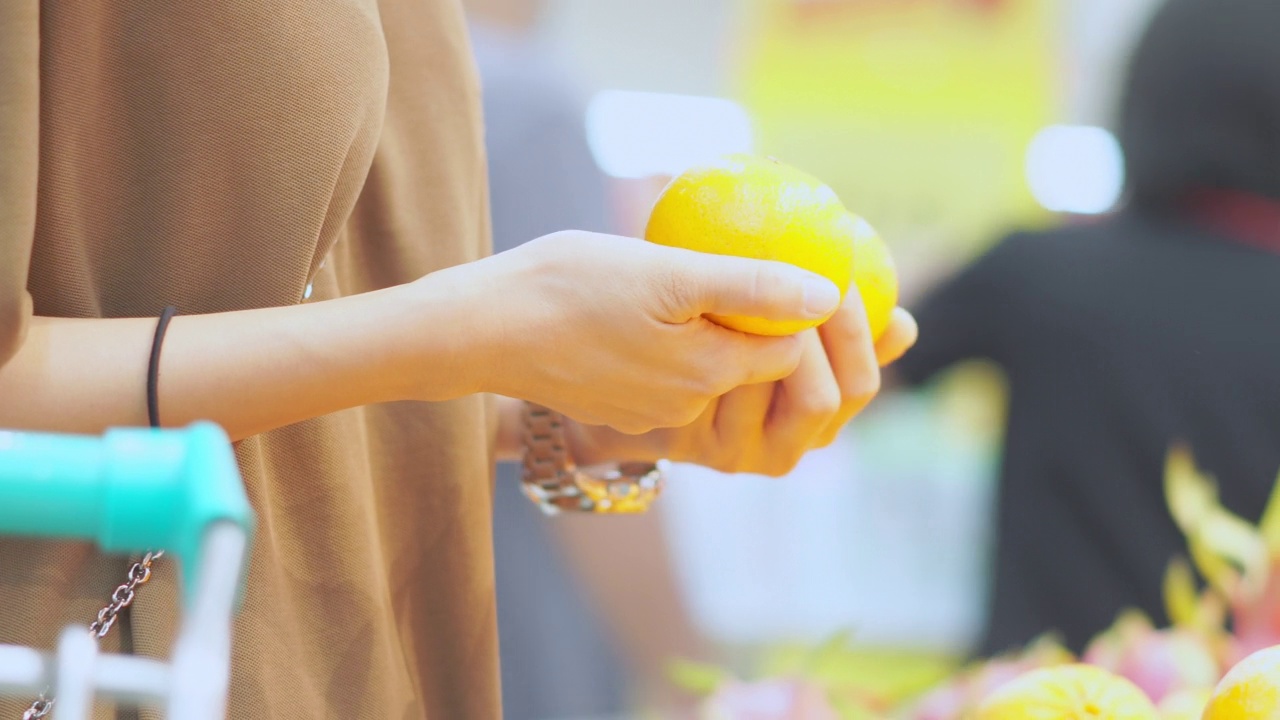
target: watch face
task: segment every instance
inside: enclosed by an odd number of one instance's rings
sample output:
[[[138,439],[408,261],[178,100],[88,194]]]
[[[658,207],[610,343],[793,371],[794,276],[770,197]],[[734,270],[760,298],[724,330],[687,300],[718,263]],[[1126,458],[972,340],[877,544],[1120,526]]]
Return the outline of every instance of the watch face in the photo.
[[[580,492],[589,502],[591,512],[606,514],[625,514],[645,512],[661,493],[664,483],[664,473],[658,465],[651,463],[625,463],[618,465],[595,466],[581,469],[574,474],[574,482]]]
[[[547,515],[553,516],[566,511],[586,511],[590,510],[585,500],[574,486],[543,485],[532,482],[522,482],[521,487],[524,494]]]

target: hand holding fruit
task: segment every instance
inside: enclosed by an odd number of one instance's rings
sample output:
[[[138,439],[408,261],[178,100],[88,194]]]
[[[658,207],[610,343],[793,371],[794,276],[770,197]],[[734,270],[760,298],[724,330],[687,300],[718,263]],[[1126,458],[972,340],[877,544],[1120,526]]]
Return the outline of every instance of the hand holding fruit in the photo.
[[[708,314],[741,314],[799,323],[828,316],[840,305],[840,291],[829,280],[789,264],[716,255],[664,247],[634,239],[571,231],[550,235],[485,260],[444,271],[447,285],[471,307],[483,308],[464,340],[491,349],[473,369],[472,388],[542,403],[577,420],[634,434],[693,423],[713,400],[742,385],[768,383],[791,375],[800,361],[805,342],[800,336],[762,337],[727,329],[704,318]]]
[[[617,457],[652,459],[660,457],[700,464],[724,471],[780,475],[790,471],[807,451],[832,443],[841,428],[875,396],[880,385],[879,365],[894,361],[914,343],[916,330],[913,318],[896,306],[897,285],[891,259],[879,238],[866,223],[849,214],[825,185],[780,163],[737,156],[710,167],[693,170],[670,183],[656,205],[645,236],[655,243],[700,251],[788,262],[823,275],[837,284],[843,294],[854,279],[858,291],[845,294],[840,309],[828,318],[780,321],[744,313],[708,315],[714,322],[752,334],[779,336],[798,333],[804,344],[796,372],[773,384],[745,384],[712,401],[695,421],[678,429],[660,430],[638,438],[624,438],[606,428],[572,428],[574,456],[587,463]]]
[[[725,167],[696,171],[672,183],[655,208],[648,235],[651,242],[579,232],[556,233],[481,262],[452,269],[458,293],[478,292],[493,311],[479,315],[474,333],[501,351],[476,368],[475,388],[545,404],[584,424],[571,429],[578,462],[663,456],[729,470],[781,474],[810,449],[830,442],[844,423],[870,400],[880,386],[878,363],[894,360],[915,341],[915,324],[896,304],[896,280],[888,255],[870,227],[846,212],[830,190],[811,178],[772,162],[732,158]],[[861,292],[845,293],[854,277]],[[680,431],[648,433],[656,428],[674,428]]]

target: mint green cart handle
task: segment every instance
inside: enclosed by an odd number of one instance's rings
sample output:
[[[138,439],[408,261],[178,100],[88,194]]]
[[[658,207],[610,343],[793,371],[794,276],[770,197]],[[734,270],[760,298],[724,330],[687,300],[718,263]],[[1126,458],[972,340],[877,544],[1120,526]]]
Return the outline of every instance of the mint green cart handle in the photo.
[[[230,521],[241,527],[247,538],[251,538],[254,520],[228,438],[219,426],[204,421],[179,430],[113,429],[98,437],[0,431],[0,535],[94,540],[105,552],[136,553],[160,549],[178,556],[181,565],[183,602],[191,607],[202,555],[200,549],[207,530],[218,521]],[[242,598],[245,576],[241,576],[237,602]]]

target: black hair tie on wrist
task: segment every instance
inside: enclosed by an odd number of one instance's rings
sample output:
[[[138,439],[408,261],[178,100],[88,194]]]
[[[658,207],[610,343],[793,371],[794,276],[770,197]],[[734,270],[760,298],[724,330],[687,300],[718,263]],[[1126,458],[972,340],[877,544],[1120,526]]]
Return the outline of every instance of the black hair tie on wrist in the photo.
[[[158,385],[159,363],[162,345],[169,324],[173,316],[177,314],[177,308],[168,305],[162,312],[159,318],[151,348],[147,378],[147,403],[149,420],[151,428],[159,428],[160,424],[158,404]]]

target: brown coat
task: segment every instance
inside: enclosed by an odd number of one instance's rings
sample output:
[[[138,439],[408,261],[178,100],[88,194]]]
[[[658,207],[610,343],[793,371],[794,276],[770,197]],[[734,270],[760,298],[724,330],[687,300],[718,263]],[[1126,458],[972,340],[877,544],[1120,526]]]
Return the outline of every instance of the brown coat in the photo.
[[[156,0],[5,0],[0,3],[0,361],[7,357],[28,313],[69,318],[152,316],[169,303],[190,314],[284,305],[312,300],[354,294],[412,280],[438,268],[478,259],[488,251],[488,223],[478,95],[461,13],[454,0],[236,0],[230,3]],[[499,712],[490,530],[490,464],[485,404],[474,397],[442,404],[406,403],[349,410],[240,442],[237,453],[259,521],[246,604],[237,623],[230,718],[498,718]],[[62,625],[88,622],[123,576],[126,559],[104,557],[82,545],[0,539],[0,640],[51,648]],[[162,559],[154,580],[140,592],[128,627],[114,629],[107,649],[128,641],[141,654],[167,655],[174,625],[176,569]],[[0,720],[21,717],[21,704],[3,701]]]

